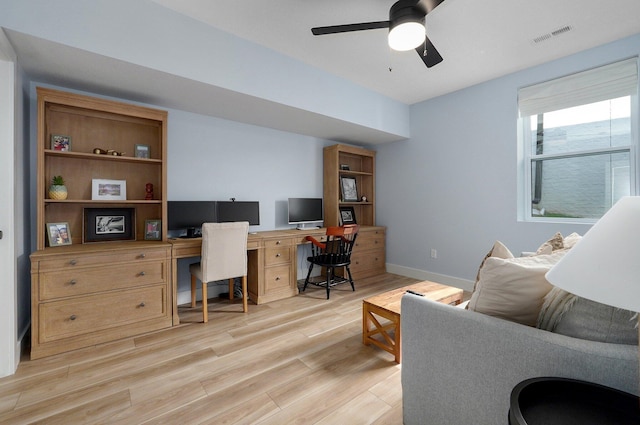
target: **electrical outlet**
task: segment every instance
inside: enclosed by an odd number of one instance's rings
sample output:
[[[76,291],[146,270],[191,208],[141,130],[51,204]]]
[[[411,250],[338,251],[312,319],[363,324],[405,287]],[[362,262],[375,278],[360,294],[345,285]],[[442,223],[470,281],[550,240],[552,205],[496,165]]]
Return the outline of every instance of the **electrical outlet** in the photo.
[[[432,259],[437,259],[437,250],[435,249],[431,249],[431,253],[430,254]]]

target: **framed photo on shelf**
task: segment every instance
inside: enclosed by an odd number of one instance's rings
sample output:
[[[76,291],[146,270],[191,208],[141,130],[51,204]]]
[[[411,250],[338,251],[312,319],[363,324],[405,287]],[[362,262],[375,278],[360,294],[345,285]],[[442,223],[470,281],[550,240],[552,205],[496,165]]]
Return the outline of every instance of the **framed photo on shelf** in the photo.
[[[150,147],[149,145],[141,144],[137,144],[135,145],[135,149],[134,156],[137,158],[146,158],[146,159],[150,158]]]
[[[340,181],[342,197],[342,202],[356,202],[359,200],[357,190],[356,181],[356,177],[349,177],[341,176]]]
[[[47,223],[46,226],[49,244],[50,247],[65,245],[72,245],[71,235],[69,229],[69,224],[66,222],[60,222],[58,223]]]
[[[354,207],[350,206],[345,206],[343,207],[339,207],[339,217],[341,226],[353,224],[357,224],[355,212]]]
[[[96,179],[92,179],[92,200],[126,200],[126,180],[114,180]]]
[[[161,236],[161,231],[162,227],[161,224],[161,220],[157,219],[150,220],[145,220],[145,227],[144,240],[161,240],[162,234]]]
[[[71,151],[71,137],[66,135],[62,135],[52,134],[51,137],[51,142],[50,149],[56,151],[64,152]]]
[[[96,242],[126,240],[136,240],[135,223],[135,208],[83,208],[83,214],[84,218],[83,223],[83,243]]]

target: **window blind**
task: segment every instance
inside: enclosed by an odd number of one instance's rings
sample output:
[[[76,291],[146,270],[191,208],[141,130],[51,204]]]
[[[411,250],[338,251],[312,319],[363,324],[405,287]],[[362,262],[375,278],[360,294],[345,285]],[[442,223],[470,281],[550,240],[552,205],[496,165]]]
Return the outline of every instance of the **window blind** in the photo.
[[[610,99],[637,94],[638,68],[637,57],[625,60],[527,87],[521,88],[518,93],[518,99],[520,116],[530,116]]]

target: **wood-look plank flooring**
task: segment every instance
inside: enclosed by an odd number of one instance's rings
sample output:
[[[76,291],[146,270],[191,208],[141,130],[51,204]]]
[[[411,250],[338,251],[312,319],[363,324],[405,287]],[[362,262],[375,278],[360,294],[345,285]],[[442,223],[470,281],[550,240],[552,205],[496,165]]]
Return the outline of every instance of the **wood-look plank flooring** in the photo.
[[[241,304],[213,300],[209,306],[209,323],[201,323],[201,312],[183,305],[179,309],[181,324],[170,329],[32,361],[24,356],[15,375],[0,379],[0,424],[263,424],[402,424],[400,365],[395,363],[392,355],[375,347],[362,345],[362,299],[378,293],[417,282],[413,279],[390,274],[357,280],[355,293],[348,284],[332,288],[329,301],[323,288],[310,287],[298,296],[262,305],[249,304],[249,313],[241,313]]]

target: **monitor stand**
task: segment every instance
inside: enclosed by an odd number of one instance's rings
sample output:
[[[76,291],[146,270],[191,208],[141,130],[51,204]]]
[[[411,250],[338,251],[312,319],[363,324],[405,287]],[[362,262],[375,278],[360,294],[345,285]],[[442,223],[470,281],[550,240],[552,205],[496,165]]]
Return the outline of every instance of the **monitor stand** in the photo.
[[[320,226],[312,225],[305,225],[305,223],[301,223],[295,228],[298,230],[307,230],[316,229],[320,229]]]

